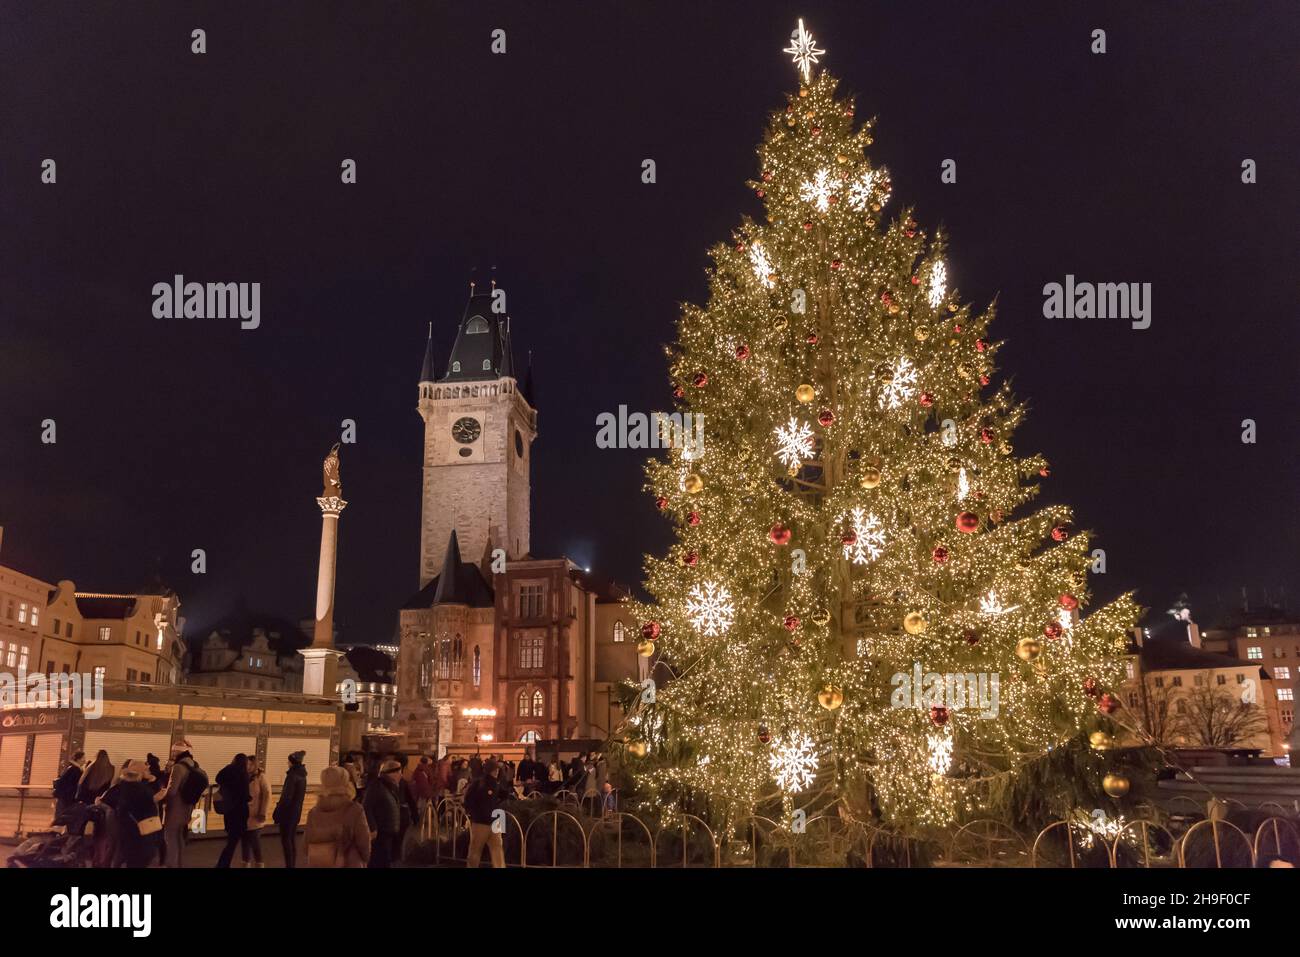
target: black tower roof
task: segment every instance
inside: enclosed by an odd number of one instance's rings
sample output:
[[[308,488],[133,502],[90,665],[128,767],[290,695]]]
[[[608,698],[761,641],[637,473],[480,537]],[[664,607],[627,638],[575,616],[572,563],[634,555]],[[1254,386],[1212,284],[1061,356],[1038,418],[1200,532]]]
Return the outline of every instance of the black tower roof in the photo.
[[[420,382],[432,382],[436,380],[436,376],[433,341],[433,324],[430,322],[427,342],[422,367]]]
[[[477,565],[462,561],[456,532],[453,528],[450,536],[441,573],[430,581],[402,606],[406,609],[421,609],[440,604],[463,604],[474,608],[492,607],[495,602],[494,591]]]
[[[515,377],[510,344],[509,317],[493,311],[493,293],[472,293],[465,309],[448,362],[446,375],[435,381],[452,382],[487,380],[502,377]],[[426,352],[426,365],[431,364],[431,357]]]

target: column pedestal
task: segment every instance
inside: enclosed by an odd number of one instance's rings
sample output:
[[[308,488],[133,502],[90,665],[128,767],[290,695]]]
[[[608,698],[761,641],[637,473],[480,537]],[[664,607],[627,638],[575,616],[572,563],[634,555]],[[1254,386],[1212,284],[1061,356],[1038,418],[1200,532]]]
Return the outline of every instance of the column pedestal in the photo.
[[[304,658],[303,694],[332,698],[337,697],[337,688],[338,660],[342,657],[343,653],[333,649],[312,647],[298,651]]]

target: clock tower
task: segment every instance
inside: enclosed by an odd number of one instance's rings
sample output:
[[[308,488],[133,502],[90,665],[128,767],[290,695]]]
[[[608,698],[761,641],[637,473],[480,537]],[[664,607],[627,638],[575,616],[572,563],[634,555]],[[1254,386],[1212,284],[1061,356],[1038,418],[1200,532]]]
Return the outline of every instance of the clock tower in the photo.
[[[470,294],[444,373],[436,375],[431,324],[420,380],[418,410],[425,423],[421,525],[420,587],[441,573],[450,534],[455,530],[465,561],[478,562],[490,548],[504,548],[510,561],[528,554],[530,546],[530,475],[531,445],[536,436],[536,412],[531,404],[529,370],[522,385],[516,380],[510,344],[510,320],[504,309],[504,290]]]

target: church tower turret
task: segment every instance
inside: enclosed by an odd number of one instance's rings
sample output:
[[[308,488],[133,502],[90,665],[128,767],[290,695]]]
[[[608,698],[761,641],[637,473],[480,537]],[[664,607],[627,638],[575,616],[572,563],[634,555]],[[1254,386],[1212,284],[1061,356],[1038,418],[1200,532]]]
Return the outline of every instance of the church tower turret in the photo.
[[[505,310],[505,293],[494,286],[489,293],[471,293],[458,328],[444,374],[436,376],[431,325],[422,369],[417,410],[425,422],[421,530],[420,587],[440,573],[449,536],[455,530],[464,555],[481,555],[490,541],[503,547],[511,560],[527,554],[530,548],[530,475],[531,445],[537,434],[537,415],[516,382],[510,340],[510,319]]]

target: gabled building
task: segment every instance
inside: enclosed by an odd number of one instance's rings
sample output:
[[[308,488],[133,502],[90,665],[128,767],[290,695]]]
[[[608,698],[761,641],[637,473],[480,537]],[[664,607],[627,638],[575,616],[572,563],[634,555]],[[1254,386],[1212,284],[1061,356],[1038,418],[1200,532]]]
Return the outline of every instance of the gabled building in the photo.
[[[310,645],[310,638],[293,622],[272,616],[237,612],[222,619],[206,630],[206,637],[192,650],[187,684],[233,690],[284,692],[301,692],[303,677],[302,659],[297,650]]]

